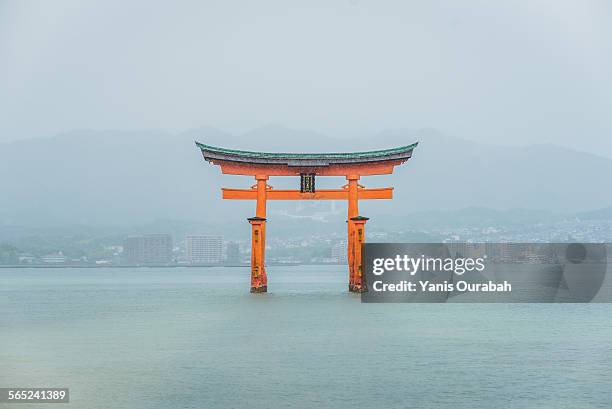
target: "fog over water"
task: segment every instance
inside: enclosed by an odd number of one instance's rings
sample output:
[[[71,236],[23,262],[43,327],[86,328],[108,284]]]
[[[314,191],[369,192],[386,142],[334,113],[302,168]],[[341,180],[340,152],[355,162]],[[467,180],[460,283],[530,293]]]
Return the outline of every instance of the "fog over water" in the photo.
[[[279,1],[236,2],[218,1],[147,2],[13,1],[0,1],[0,141],[50,136],[75,129],[153,129],[174,132],[210,125],[238,133],[273,122],[339,137],[353,137],[389,129],[433,127],[449,135],[498,144],[552,143],[612,157],[612,116],[608,115],[612,83],[612,6],[606,1],[575,1],[463,2],[439,1],[422,3],[393,1],[316,1],[299,4]]]

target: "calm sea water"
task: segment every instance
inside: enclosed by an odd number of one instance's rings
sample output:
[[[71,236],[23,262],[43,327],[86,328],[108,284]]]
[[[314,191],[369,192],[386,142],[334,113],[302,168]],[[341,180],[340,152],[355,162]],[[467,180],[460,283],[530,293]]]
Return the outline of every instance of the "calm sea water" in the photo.
[[[107,269],[0,269],[0,387],[53,386],[70,388],[72,408],[145,408],[150,409],[217,408],[612,408],[612,304],[361,304],[358,296],[346,293],[346,266],[269,267],[269,294],[250,295],[248,269],[237,268]],[[47,405],[6,405],[17,408],[51,407]]]

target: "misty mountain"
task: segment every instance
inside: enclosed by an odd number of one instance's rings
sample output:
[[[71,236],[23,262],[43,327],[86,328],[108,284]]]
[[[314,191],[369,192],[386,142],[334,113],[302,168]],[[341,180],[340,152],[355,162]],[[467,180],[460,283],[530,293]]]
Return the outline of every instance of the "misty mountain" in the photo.
[[[205,127],[177,134],[154,131],[74,131],[46,139],[35,139],[0,144],[0,224],[38,225],[73,224],[90,224],[131,225],[159,219],[192,220],[217,223],[240,220],[253,215],[254,203],[220,200],[221,186],[247,188],[254,182],[248,177],[221,175],[218,168],[203,160],[193,140],[215,145],[250,150],[323,152],[378,149],[419,142],[411,160],[396,169],[395,175],[364,178],[361,183],[369,187],[395,186],[395,199],[391,201],[373,201],[360,204],[362,214],[392,221],[411,214],[476,207],[499,209],[539,209],[556,212],[579,212],[609,206],[612,202],[612,191],[606,188],[607,179],[612,173],[612,160],[594,155],[550,145],[504,147],[481,144],[444,135],[432,129],[388,131],[357,139],[336,139],[314,132],[291,130],[274,124],[239,135],[233,135],[211,127]],[[270,215],[298,220],[303,217],[344,222],[345,204],[326,202],[275,202],[270,204]],[[272,178],[269,183],[276,187],[298,187],[298,178]],[[338,187],[346,182],[341,178],[318,178],[317,187]]]

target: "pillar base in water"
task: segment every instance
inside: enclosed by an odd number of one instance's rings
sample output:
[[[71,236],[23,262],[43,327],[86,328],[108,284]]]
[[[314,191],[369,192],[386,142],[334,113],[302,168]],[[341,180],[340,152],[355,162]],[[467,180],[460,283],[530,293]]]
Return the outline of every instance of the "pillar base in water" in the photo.
[[[349,284],[349,292],[354,293],[364,293],[368,291],[368,289],[364,287],[355,285],[356,284]]]
[[[367,292],[367,288],[362,286],[358,286],[353,284],[349,284],[349,292],[358,293],[360,293]]]
[[[251,287],[250,292],[253,293],[266,293],[267,291],[267,286],[261,286],[259,287]]]

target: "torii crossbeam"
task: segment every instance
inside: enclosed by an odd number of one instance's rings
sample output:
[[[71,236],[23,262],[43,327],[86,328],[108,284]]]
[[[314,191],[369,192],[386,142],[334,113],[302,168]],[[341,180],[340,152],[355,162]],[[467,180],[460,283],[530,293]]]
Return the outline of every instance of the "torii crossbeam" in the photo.
[[[383,150],[347,153],[271,153],[236,150],[216,147],[196,142],[202,153],[205,160],[220,166],[223,174],[244,175],[254,176],[256,183],[249,189],[222,189],[222,199],[256,200],[256,216],[247,219],[252,226],[251,282],[251,292],[267,292],[267,277],[265,269],[265,246],[266,204],[267,200],[348,200],[348,239],[349,291],[356,292],[366,291],[362,278],[362,267],[361,246],[365,239],[365,222],[369,219],[359,215],[358,204],[359,200],[377,199],[392,199],[393,188],[365,188],[358,183],[361,176],[392,174],[395,167],[409,160],[417,143],[405,146]],[[300,190],[277,190],[268,185],[269,176],[300,176]],[[345,176],[348,183],[339,189],[315,189],[315,176]]]

